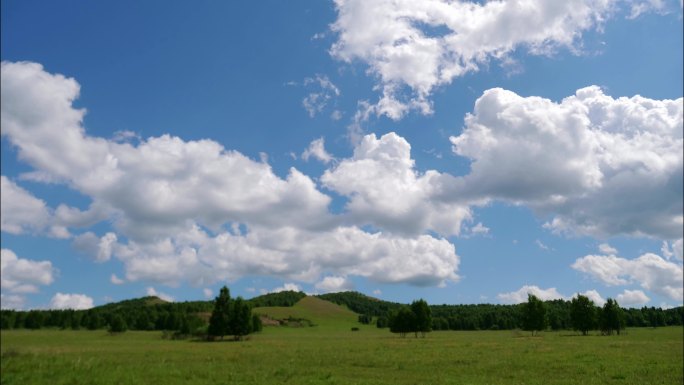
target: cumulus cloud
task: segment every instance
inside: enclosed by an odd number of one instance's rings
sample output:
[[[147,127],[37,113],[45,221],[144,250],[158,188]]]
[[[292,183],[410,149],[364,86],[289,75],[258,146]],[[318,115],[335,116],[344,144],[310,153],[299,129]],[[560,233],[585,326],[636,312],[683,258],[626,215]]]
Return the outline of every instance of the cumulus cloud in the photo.
[[[630,260],[613,255],[588,255],[576,260],[572,268],[588,275],[610,286],[625,285],[636,283],[647,290],[680,302],[683,300],[684,284],[682,266],[666,260],[659,256],[648,252],[635,259]]]
[[[19,258],[11,249],[0,249],[0,262],[1,266],[0,270],[1,284],[0,286],[4,292],[6,290],[12,293],[17,293],[21,294],[30,293],[35,293],[39,291],[39,286],[43,286],[50,285],[54,280],[54,276],[56,272],[50,261],[36,261],[27,259]]]
[[[445,194],[453,200],[474,199],[496,199],[527,205],[541,215],[554,217],[545,226],[554,231],[602,237],[622,234],[670,239],[680,238],[682,229],[683,193],[683,102],[681,98],[676,100],[654,100],[639,96],[614,98],[604,94],[600,87],[592,86],[580,90],[558,103],[538,97],[524,97],[502,89],[488,89],[476,102],[473,113],[466,115],[463,133],[451,139],[455,154],[471,159],[471,172],[463,177],[443,178]]]
[[[75,80],[45,72],[38,63],[2,63],[2,134],[17,148],[21,158],[54,183],[62,183],[91,198],[93,204],[85,211],[64,206],[58,210],[62,222],[75,226],[108,218],[115,231],[99,237],[89,231],[75,238],[74,246],[87,252],[97,262],[114,257],[123,262],[127,281],[147,280],[174,285],[184,281],[200,285],[250,274],[263,274],[314,283],[326,275],[359,275],[380,282],[401,282],[419,285],[441,284],[446,280],[457,280],[458,257],[452,243],[421,232],[432,229],[448,234],[457,233],[461,220],[469,215],[467,208],[451,204],[427,203],[430,179],[438,173],[431,172],[421,175],[414,170],[408,143],[394,134],[378,139],[369,135],[357,148],[354,158],[328,173],[327,185],[352,196],[349,211],[354,215],[359,205],[378,205],[370,216],[363,216],[359,224],[352,215],[337,219],[328,209],[331,198],[319,191],[312,179],[293,168],[285,179],[275,175],[267,163],[252,160],[211,140],[187,141],[166,135],[147,139],[136,144],[117,142],[87,135],[81,124],[85,110],[72,108],[80,89]],[[373,166],[365,172],[380,173],[396,165],[402,168],[384,179],[362,178],[348,189],[343,186],[344,172],[364,165]],[[407,195],[408,205],[381,184],[397,184]],[[377,192],[391,198],[396,206],[388,214],[382,213],[388,202],[373,196]],[[361,230],[358,226],[367,223],[389,226],[372,233]],[[410,224],[404,226],[395,224],[400,220]]]
[[[669,259],[673,257],[681,261],[683,258],[683,240],[684,239],[680,238],[670,243],[664,240],[661,249],[661,251],[665,257]]]
[[[466,238],[471,237],[478,236],[482,236],[486,237],[489,236],[490,230],[490,228],[485,226],[480,222],[477,223],[477,224],[469,228],[467,234],[462,234],[462,237]]]
[[[212,290],[208,288],[204,288],[203,290],[203,294],[205,298],[209,299],[213,297],[213,292]]]
[[[77,250],[83,253],[96,262],[107,262],[111,257],[114,246],[117,242],[117,238],[116,234],[109,232],[99,238],[93,232],[87,232],[75,237],[73,241],[73,247]]]
[[[359,61],[368,65],[368,72],[376,77],[381,97],[374,107],[376,113],[398,120],[409,110],[414,109],[426,114],[432,111],[430,97],[436,87],[451,83],[454,79],[479,70],[493,61],[509,62],[509,55],[517,49],[534,55],[547,54],[561,47],[568,48],[574,52],[583,32],[599,28],[610,15],[617,0],[576,0],[559,2],[547,0],[522,1],[518,0],[478,2],[471,1],[411,0],[394,1],[336,0],[337,19],[331,27],[338,37],[330,51],[334,58],[347,62]]]
[[[545,301],[557,299],[567,299],[558,292],[556,288],[542,289],[535,285],[525,285],[518,290],[511,292],[498,294],[497,297],[501,302],[514,304],[527,302],[528,298],[528,294],[532,294],[540,299]]]
[[[593,301],[595,305],[599,306],[603,306],[605,304],[606,300],[595,290],[590,290],[577,294],[580,294],[588,298],[592,301]],[[575,296],[572,297],[576,297],[576,294]]]
[[[355,148],[353,156],[348,159],[341,160],[337,166],[326,171],[320,179],[324,186],[349,198],[346,208],[354,223],[366,223],[400,234],[418,234],[430,229],[444,235],[459,235],[463,221],[472,218],[469,206],[443,202],[435,197],[441,192],[437,188],[438,182],[443,176],[438,171],[430,170],[422,174],[416,171],[410,154],[411,146],[405,139],[392,132],[377,138],[374,134],[366,135]]]
[[[18,150],[21,158],[51,179],[61,181],[93,199],[94,204],[116,214],[115,226],[129,237],[136,239],[153,239],[174,229],[182,228],[189,218],[211,228],[230,221],[277,224],[299,223],[303,226],[319,226],[328,219],[327,208],[330,198],[317,191],[312,180],[293,168],[285,181],[275,175],[268,164],[251,160],[238,152],[228,151],[212,140],[186,141],[166,135],[149,139],[135,146],[128,143],[118,143],[86,135],[81,124],[85,110],[73,108],[72,103],[78,97],[79,87],[75,80],[47,73],[39,64],[22,62],[18,63],[2,62],[2,132]]]
[[[340,276],[327,276],[322,280],[315,284],[315,288],[323,292],[337,292],[348,291],[353,290],[354,286],[352,282],[346,277]]]
[[[301,287],[298,285],[294,283],[285,283],[283,286],[277,287],[271,290],[270,292],[273,293],[277,293],[285,291],[293,291],[297,292],[301,291]]]
[[[604,254],[611,255],[617,255],[618,251],[613,247],[606,243],[603,243],[599,245],[599,251]]]
[[[642,306],[649,302],[650,298],[641,290],[629,290],[625,289],[622,293],[617,295],[616,299],[619,304],[624,307],[637,307]]]
[[[149,296],[154,296],[159,298],[167,302],[174,302],[174,298],[171,296],[167,294],[162,292],[158,292],[154,287],[147,287],[146,290],[146,295]]]
[[[446,240],[424,235],[413,238],[404,238],[382,233],[369,233],[355,227],[340,227],[326,232],[306,231],[291,227],[272,229],[260,228],[250,229],[244,234],[221,233],[213,237],[200,229],[196,227],[155,243],[140,244],[135,242],[117,246],[115,253],[125,265],[127,279],[131,281],[148,280],[171,285],[186,280],[196,285],[224,280],[234,280],[246,275],[267,275],[313,283],[323,274],[363,276],[377,282],[406,283],[422,286],[439,285],[447,281],[456,281],[459,262],[454,246]]]
[[[49,309],[65,309],[82,310],[89,309],[94,307],[93,299],[87,295],[81,294],[65,294],[57,292],[52,298],[49,305]]]
[[[0,227],[3,232],[14,234],[18,234],[42,231],[48,224],[50,220],[50,213],[44,201],[37,198],[27,191],[20,187],[3,175],[0,178]]]
[[[320,138],[312,141],[307,149],[302,153],[301,157],[306,161],[311,157],[315,158],[326,164],[330,163],[334,159],[325,149],[324,138]]]

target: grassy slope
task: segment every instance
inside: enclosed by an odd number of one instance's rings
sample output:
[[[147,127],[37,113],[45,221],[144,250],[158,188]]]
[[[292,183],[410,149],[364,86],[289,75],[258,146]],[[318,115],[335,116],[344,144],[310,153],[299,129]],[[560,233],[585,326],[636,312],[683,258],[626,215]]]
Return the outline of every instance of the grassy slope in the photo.
[[[259,314],[268,316],[274,319],[284,319],[291,317],[305,319],[312,321],[318,328],[325,329],[332,329],[347,330],[354,326],[360,326],[357,322],[358,316],[353,312],[343,307],[315,297],[308,296],[303,298],[291,307],[262,307],[254,308],[253,312]]]

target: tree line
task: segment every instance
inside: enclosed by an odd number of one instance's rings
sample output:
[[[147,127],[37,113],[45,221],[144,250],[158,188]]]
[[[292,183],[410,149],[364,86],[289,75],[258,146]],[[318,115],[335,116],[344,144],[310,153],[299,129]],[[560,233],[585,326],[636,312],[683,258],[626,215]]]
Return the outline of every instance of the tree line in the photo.
[[[166,331],[179,336],[207,336],[210,317],[217,301],[166,302],[156,297],[151,296],[112,303],[85,310],[32,310],[28,311],[0,310],[0,329],[32,329],[51,328],[76,330],[81,329],[93,330],[104,329],[114,332],[122,332],[128,330],[151,331]],[[291,306],[306,295],[300,292],[288,291],[268,294],[247,300],[239,299],[249,307],[266,306]],[[257,321],[252,320],[252,328],[258,327]]]
[[[475,304],[445,305],[430,305],[432,317],[432,330],[509,330],[523,328],[524,318],[524,304],[505,305],[487,304]],[[389,318],[391,314],[401,308],[403,304],[376,299],[357,292],[344,292],[321,295],[319,297],[344,306],[359,314],[359,323],[373,323],[382,328],[389,327]],[[631,308],[621,308],[623,320],[625,327],[644,327],[679,326],[684,325],[684,307],[665,309],[653,307]],[[544,301],[547,327],[553,330],[569,330],[573,328],[571,313],[572,301],[558,300]],[[595,309],[598,314],[599,309],[596,305]]]

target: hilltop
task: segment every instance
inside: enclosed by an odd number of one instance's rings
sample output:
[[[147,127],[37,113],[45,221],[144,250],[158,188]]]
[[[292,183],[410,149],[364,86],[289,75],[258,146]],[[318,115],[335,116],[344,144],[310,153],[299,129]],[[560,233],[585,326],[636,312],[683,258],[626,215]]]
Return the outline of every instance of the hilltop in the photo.
[[[290,307],[279,306],[271,307],[257,307],[253,309],[253,312],[260,315],[268,320],[277,321],[277,324],[291,326],[318,326],[326,328],[333,327],[349,327],[357,325],[358,315],[352,311],[346,308],[328,301],[312,296],[306,296]],[[265,324],[274,324],[269,322],[265,322]]]

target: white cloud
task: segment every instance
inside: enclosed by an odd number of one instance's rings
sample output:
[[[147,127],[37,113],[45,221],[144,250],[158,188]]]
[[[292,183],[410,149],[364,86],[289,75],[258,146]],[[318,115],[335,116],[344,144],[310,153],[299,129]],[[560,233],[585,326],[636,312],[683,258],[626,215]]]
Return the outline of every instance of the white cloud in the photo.
[[[479,221],[476,225],[470,228],[470,235],[475,236],[481,235],[482,236],[487,236],[491,229],[485,226],[480,222]]]
[[[663,14],[668,12],[668,8],[664,0],[636,0],[634,1],[629,1],[630,7],[630,13],[628,17],[630,19],[634,19],[645,13],[653,12]]]
[[[544,301],[558,299],[567,299],[558,292],[556,288],[542,289],[535,285],[525,285],[518,290],[511,292],[498,294],[496,298],[505,303],[510,303],[514,304],[527,302],[529,293]]]
[[[606,300],[595,290],[591,290],[580,293],[578,293],[587,297],[592,301],[593,301],[595,305],[599,306],[603,306],[605,304]]]
[[[57,292],[52,298],[49,305],[49,309],[67,309],[82,310],[89,309],[94,307],[93,299],[86,295],[82,294],[65,294]]]
[[[642,306],[649,302],[650,298],[641,290],[629,290],[625,289],[622,293],[617,295],[616,299],[619,305],[625,307],[637,307]]]
[[[315,91],[310,93],[303,99],[302,104],[305,109],[311,118],[315,117],[319,113],[323,111],[329,102],[340,95],[340,89],[331,82],[327,76],[318,74],[312,78],[306,78],[304,81],[304,86],[309,88],[316,87]]]
[[[24,308],[25,302],[25,297],[20,295],[10,295],[0,294],[0,305],[3,310],[5,309],[20,310]]]
[[[445,203],[435,198],[440,192],[436,187],[443,175],[431,169],[423,174],[416,172],[411,154],[411,146],[405,139],[392,132],[377,138],[374,134],[366,135],[356,147],[352,158],[341,160],[337,166],[325,172],[321,179],[324,186],[350,198],[346,206],[350,217],[354,223],[371,224],[399,234],[418,234],[431,230],[446,235],[459,235],[462,221],[472,218],[468,206],[452,203]]]
[[[680,238],[668,244],[668,241],[663,241],[662,248],[661,246],[661,251],[667,259],[674,257],[679,260],[683,260],[683,240],[684,239]]]
[[[312,141],[307,149],[302,153],[301,157],[306,161],[311,157],[315,158],[326,164],[330,163],[334,159],[325,149],[324,138],[320,138]]]
[[[498,199],[529,206],[542,216],[554,216],[545,226],[553,231],[603,237],[623,234],[671,239],[681,238],[683,204],[682,199],[683,173],[683,100],[653,100],[638,96],[615,99],[604,94],[600,88],[593,86],[579,90],[559,103],[538,97],[524,97],[502,89],[488,89],[476,102],[474,112],[465,118],[465,127],[461,136],[451,137],[454,153],[472,159],[471,171],[467,176],[455,178],[443,177],[444,191],[455,201],[467,200]]]
[[[167,302],[174,302],[174,298],[171,296],[167,294],[162,292],[158,292],[154,287],[148,287],[147,286],[146,291],[147,296],[154,296],[159,298]]]
[[[599,251],[604,254],[611,255],[617,255],[618,251],[613,247],[606,243],[603,243],[599,245]]]
[[[459,258],[455,253],[455,247],[446,240],[424,235],[411,238],[404,238],[382,233],[371,234],[354,227],[339,227],[326,232],[306,231],[290,227],[274,229],[258,228],[249,229],[245,234],[220,233],[213,237],[196,227],[155,243],[147,244],[133,242],[115,247],[115,254],[125,263],[127,279],[131,281],[147,280],[172,285],[184,280],[196,285],[226,280],[232,280],[249,275],[268,275],[312,283],[317,281],[322,275],[352,275],[366,277],[376,282],[407,283],[422,286],[438,285],[448,281],[456,281]]]
[[[213,297],[213,292],[212,290],[208,288],[204,288],[203,290],[203,294],[205,298],[209,299]]]
[[[93,232],[87,232],[75,237],[73,241],[73,245],[75,249],[83,253],[96,262],[105,262],[110,259],[115,245],[117,241],[117,237],[115,233],[109,232],[100,238],[98,238]]]
[[[361,61],[369,66],[368,72],[376,77],[381,96],[374,109],[377,114],[383,114],[393,119],[399,119],[411,108],[426,114],[432,111],[430,97],[436,87],[448,84],[454,79],[487,66],[491,61],[510,62],[508,55],[519,49],[534,55],[547,54],[563,46],[574,52],[583,32],[601,27],[605,19],[610,16],[617,0],[577,0],[557,2],[552,0],[471,2],[467,1],[423,0],[380,0],[376,1],[356,0],[335,0],[338,18],[331,27],[338,36],[330,51],[334,58],[347,62]]]
[[[323,292],[337,292],[348,291],[353,290],[354,286],[352,282],[346,277],[342,276],[325,276],[323,280],[315,284],[315,288]]]
[[[382,293],[383,292],[379,289],[374,289],[376,290],[373,290],[372,294],[376,296],[380,296]]]
[[[294,283],[285,283],[283,286],[277,287],[271,290],[270,292],[273,293],[277,293],[285,291],[293,291],[297,292],[301,291],[301,287],[298,285]]]
[[[330,198],[317,190],[312,180],[293,168],[285,180],[275,175],[269,165],[252,160],[237,152],[225,150],[220,144],[210,140],[186,141],[166,135],[145,140],[136,146],[87,136],[81,124],[85,111],[74,109],[71,105],[78,95],[79,87],[74,80],[46,73],[39,64],[2,62],[2,133],[17,148],[22,159],[52,179],[66,183],[72,188],[90,197],[97,207],[104,207],[114,219],[115,227],[129,238],[151,240],[185,227],[186,221],[191,220],[209,227],[215,227],[227,222],[246,222],[275,225],[299,223],[303,226],[319,227],[329,219],[327,208]]]
[[[54,280],[54,276],[56,272],[50,261],[36,261],[27,259],[19,258],[11,249],[0,249],[0,286],[4,292],[6,290],[12,293],[24,294],[27,293],[35,293],[39,291],[38,286],[50,285]]]
[[[14,234],[20,234],[30,232],[38,232],[43,230],[48,224],[50,220],[50,212],[46,206],[45,202],[35,197],[30,193],[17,185],[2,174],[0,178],[0,226],[3,232]]]
[[[548,246],[543,243],[538,239],[534,241],[536,242],[535,243],[540,249],[548,251],[551,250]]]
[[[111,274],[110,278],[110,282],[115,285],[121,285],[125,283],[125,280],[124,280],[120,278],[115,274]]]
[[[684,286],[682,266],[668,261],[655,254],[648,253],[632,260],[626,259],[611,255],[606,256],[596,255],[588,255],[576,260],[571,268],[587,274],[607,285],[626,285],[634,282],[639,284],[642,288],[681,302],[683,300]]]

